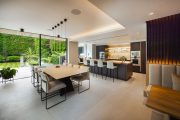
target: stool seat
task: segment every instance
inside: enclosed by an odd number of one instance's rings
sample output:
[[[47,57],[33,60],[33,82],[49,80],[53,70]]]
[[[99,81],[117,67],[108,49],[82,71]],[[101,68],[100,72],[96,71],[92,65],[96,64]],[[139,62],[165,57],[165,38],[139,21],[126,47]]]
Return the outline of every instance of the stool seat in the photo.
[[[110,75],[111,77],[111,72],[113,72],[113,76],[112,74],[113,78],[113,82],[114,82],[114,78],[115,74],[114,76],[115,70],[115,69],[118,67],[113,65],[115,64],[111,61],[107,61],[107,68],[106,79],[107,77],[108,72],[110,69]]]
[[[103,78],[103,68],[107,66],[105,65],[103,65],[103,60],[98,60],[97,67],[100,68],[101,72],[100,70],[100,73],[102,76],[102,80]],[[98,71],[99,73],[99,68]]]
[[[90,59],[90,66],[94,69],[92,70],[95,74],[95,68],[97,65],[96,63],[95,65],[95,60],[94,59]],[[93,75],[94,75],[94,74],[93,73]],[[97,77],[97,74],[96,75]]]

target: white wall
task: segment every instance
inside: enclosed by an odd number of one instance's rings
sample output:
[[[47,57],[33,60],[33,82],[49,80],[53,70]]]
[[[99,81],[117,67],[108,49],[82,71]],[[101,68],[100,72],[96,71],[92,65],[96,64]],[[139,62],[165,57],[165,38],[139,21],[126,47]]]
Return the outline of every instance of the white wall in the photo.
[[[74,64],[78,64],[78,43],[76,42],[71,42],[71,40],[68,44],[68,63]]]

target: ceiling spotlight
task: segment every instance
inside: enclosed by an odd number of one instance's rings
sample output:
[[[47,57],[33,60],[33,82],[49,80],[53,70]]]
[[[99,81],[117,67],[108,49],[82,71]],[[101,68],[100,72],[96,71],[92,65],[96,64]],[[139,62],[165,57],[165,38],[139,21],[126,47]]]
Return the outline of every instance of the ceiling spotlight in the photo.
[[[58,26],[55,25],[54,27],[56,28]]]
[[[149,14],[150,16],[155,14],[153,13],[155,12],[150,12]]]
[[[60,26],[59,22],[57,25],[58,26]]]
[[[54,29],[54,27],[51,28]]]
[[[62,24],[63,24],[63,21],[59,22]]]
[[[82,12],[78,9],[75,9],[71,10],[71,13],[74,15],[80,15],[81,13]]]

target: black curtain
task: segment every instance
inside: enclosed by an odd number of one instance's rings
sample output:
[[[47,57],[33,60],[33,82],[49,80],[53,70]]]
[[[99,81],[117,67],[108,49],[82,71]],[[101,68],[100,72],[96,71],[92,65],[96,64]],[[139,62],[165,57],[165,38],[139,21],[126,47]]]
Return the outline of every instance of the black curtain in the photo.
[[[153,20],[145,22],[147,23],[147,60],[149,63],[166,64],[180,64],[180,14],[175,14],[177,15],[174,15],[166,17]]]

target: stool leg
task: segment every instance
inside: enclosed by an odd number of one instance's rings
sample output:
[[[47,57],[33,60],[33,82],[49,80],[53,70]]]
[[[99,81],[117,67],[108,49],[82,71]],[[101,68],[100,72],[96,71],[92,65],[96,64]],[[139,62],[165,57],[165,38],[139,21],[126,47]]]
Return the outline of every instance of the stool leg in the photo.
[[[98,69],[97,65],[95,68],[97,68],[97,69],[96,73],[97,71],[96,76],[97,79]]]
[[[102,78],[103,80],[103,68],[101,68],[101,72]]]
[[[106,69],[106,77],[105,81],[107,79],[108,69],[107,67]]]
[[[93,66],[94,70],[94,76],[95,74],[95,66]]]
[[[115,69],[113,69],[113,81],[114,83],[114,79],[115,73],[114,75],[115,71],[114,73]]]
[[[112,76],[112,69],[110,69],[110,79]]]

